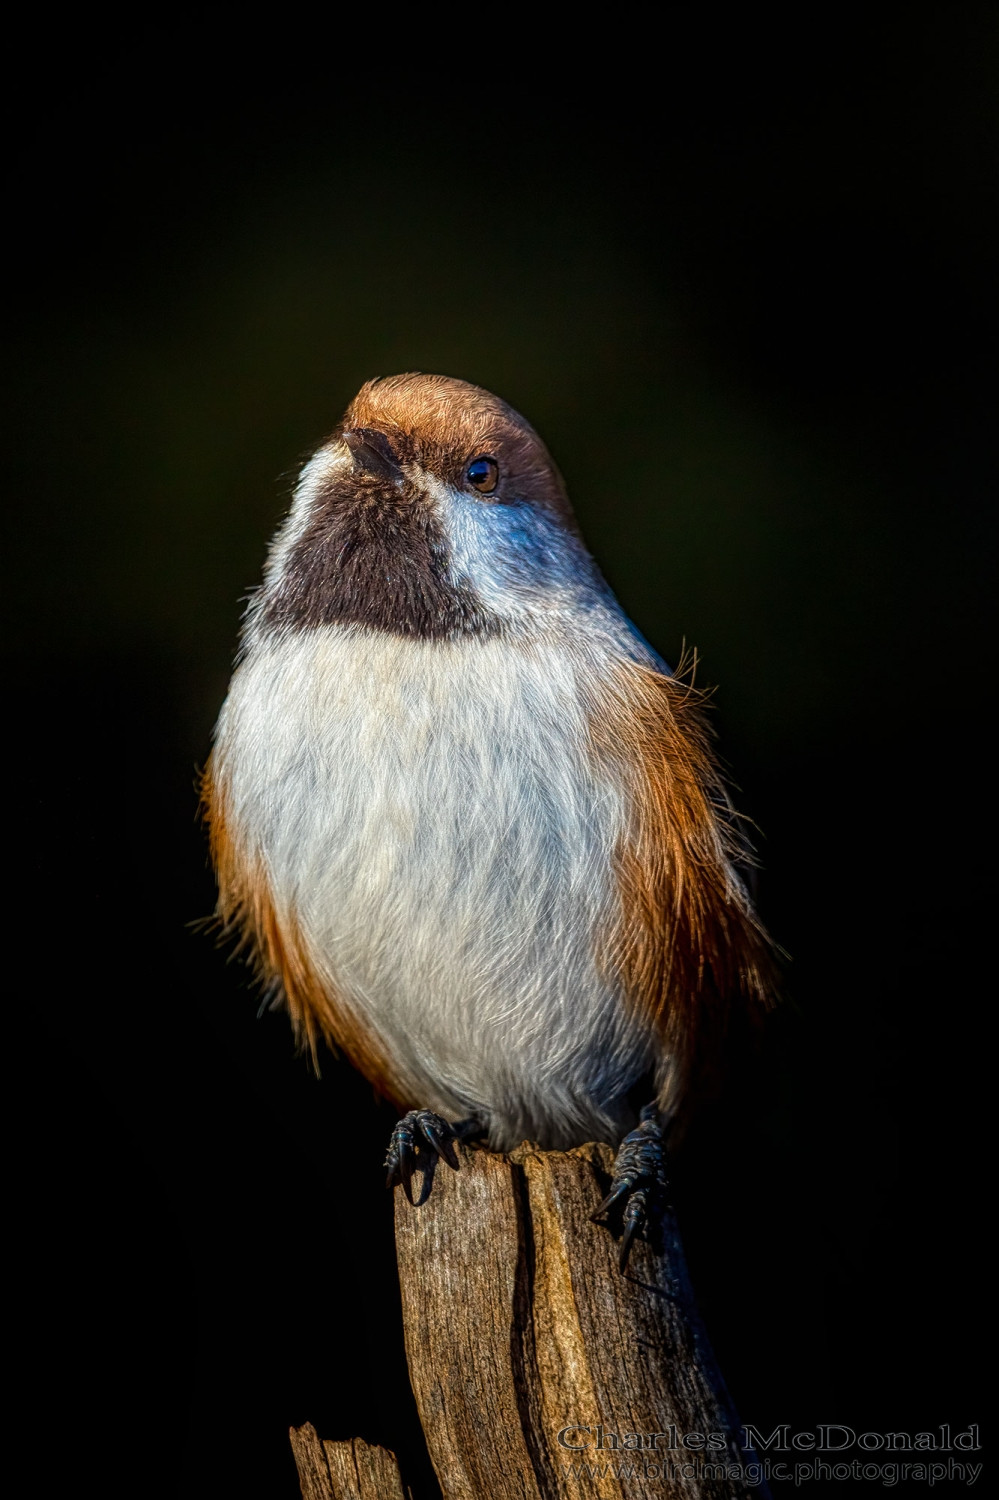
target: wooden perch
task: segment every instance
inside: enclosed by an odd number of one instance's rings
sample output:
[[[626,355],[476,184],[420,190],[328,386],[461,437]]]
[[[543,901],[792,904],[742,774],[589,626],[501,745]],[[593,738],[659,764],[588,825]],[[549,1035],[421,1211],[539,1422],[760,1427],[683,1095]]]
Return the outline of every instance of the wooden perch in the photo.
[[[592,1143],[567,1153],[544,1152],[527,1144],[508,1156],[460,1147],[461,1171],[438,1168],[430,1200],[414,1210],[397,1187],[395,1199],[396,1238],[408,1364],[424,1433],[445,1500],[536,1500],[664,1496],[722,1498],[766,1496],[765,1487],[744,1477],[739,1426],[696,1310],[675,1221],[668,1212],[646,1242],[635,1243],[626,1277],[617,1268],[617,1246],[606,1228],[589,1220],[608,1188],[613,1152]],[[341,1491],[306,1491],[302,1495],[339,1498]],[[387,1488],[369,1493],[394,1497],[402,1491]]]
[[[320,1440],[314,1427],[308,1423],[299,1428],[290,1430],[290,1440],[298,1470],[303,1500],[406,1500],[395,1456],[386,1449],[366,1444],[360,1439],[337,1442]]]

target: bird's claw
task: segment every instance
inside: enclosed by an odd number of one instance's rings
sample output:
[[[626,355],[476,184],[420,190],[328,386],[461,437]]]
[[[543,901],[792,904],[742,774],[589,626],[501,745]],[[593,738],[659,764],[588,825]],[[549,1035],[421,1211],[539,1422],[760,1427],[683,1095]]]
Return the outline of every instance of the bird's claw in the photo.
[[[396,1125],[391,1137],[385,1162],[388,1188],[400,1182],[410,1204],[418,1206],[428,1198],[437,1160],[442,1158],[453,1171],[460,1168],[454,1145],[457,1136],[451,1125],[431,1110],[411,1110]],[[415,1171],[421,1172],[423,1179],[419,1200],[413,1200],[412,1178]]]
[[[612,1171],[611,1190],[590,1218],[594,1220],[611,1210],[620,1212],[622,1231],[619,1249],[619,1266],[621,1273],[625,1272],[634,1240],[642,1233],[652,1212],[664,1201],[668,1185],[665,1169],[665,1152],[655,1104],[644,1107],[641,1112],[639,1125],[625,1137],[619,1149]]]

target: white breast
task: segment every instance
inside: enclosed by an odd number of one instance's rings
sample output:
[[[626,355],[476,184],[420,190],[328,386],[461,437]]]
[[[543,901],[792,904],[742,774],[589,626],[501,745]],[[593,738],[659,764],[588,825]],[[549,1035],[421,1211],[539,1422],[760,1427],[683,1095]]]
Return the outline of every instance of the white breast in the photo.
[[[415,1100],[454,1119],[476,1113],[488,1123],[493,1146],[506,1149],[527,1137],[551,1147],[614,1132],[622,1096],[651,1060],[650,1038],[626,1015],[614,976],[600,971],[596,942],[617,911],[612,859],[626,815],[621,789],[600,777],[591,759],[582,685],[603,667],[557,633],[517,643],[497,639],[431,643],[350,627],[331,626],[277,638],[257,637],[235,676],[219,725],[216,764],[228,787],[230,816],[264,861],[279,915],[295,914],[316,971],[381,1039]]]

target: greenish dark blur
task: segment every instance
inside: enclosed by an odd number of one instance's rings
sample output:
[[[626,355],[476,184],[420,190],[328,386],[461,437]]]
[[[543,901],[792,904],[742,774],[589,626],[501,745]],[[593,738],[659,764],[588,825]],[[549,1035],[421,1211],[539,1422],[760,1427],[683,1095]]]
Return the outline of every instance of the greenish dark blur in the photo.
[[[894,410],[896,365],[912,351],[889,349],[883,390],[858,342],[855,372],[839,343],[829,354],[822,287],[810,286],[802,309],[803,381],[735,360],[724,328],[710,327],[710,307],[691,305],[691,269],[676,250],[667,197],[653,225],[631,223],[600,184],[552,181],[528,163],[526,183],[462,197],[460,171],[423,162],[389,168],[378,150],[361,165],[305,160],[220,189],[221,199],[162,226],[115,283],[68,296],[58,282],[34,315],[15,359],[17,467],[8,491],[23,552],[11,566],[13,631],[62,655],[141,647],[174,666],[182,686],[191,756],[201,755],[227,679],[240,610],[301,462],[329,430],[362,380],[413,368],[459,375],[502,394],[539,428],[563,470],[588,541],[628,610],[667,658],[697,647],[703,682],[720,683],[724,717],[758,754],[787,753],[829,732],[855,704],[895,695],[894,675],[921,657],[951,654],[964,592],[956,577],[976,522],[959,451],[931,456],[940,466],[928,514],[920,413]],[[915,287],[907,345],[936,289]],[[791,308],[755,309],[763,341],[772,316],[779,338]],[[907,472],[906,421],[914,423],[915,473]],[[864,287],[863,319],[883,315]],[[741,274],[738,248],[728,247],[728,276]]]
[[[460,375],[504,396],[539,428],[562,467],[587,538],[616,590],[645,633],[674,660],[683,640],[699,649],[707,678],[724,684],[726,706],[758,740],[818,732],[836,708],[827,695],[844,653],[856,660],[887,624],[873,583],[897,566],[884,518],[884,484],[837,435],[765,405],[750,388],[710,367],[682,328],[668,266],[656,274],[593,201],[552,201],[540,189],[520,235],[508,229],[525,204],[491,199],[489,233],[474,232],[441,205],[454,195],[408,191],[406,178],[375,179],[367,167],[305,172],[292,184],[266,182],[251,206],[216,229],[206,250],[183,243],[178,272],[120,305],[74,311],[76,324],[50,332],[41,361],[32,349],[34,424],[21,483],[37,505],[29,555],[14,575],[27,584],[56,650],[87,651],[135,640],[178,666],[186,689],[191,754],[201,753],[230,668],[241,598],[259,577],[263,555],[298,469],[366,378],[413,369]]]

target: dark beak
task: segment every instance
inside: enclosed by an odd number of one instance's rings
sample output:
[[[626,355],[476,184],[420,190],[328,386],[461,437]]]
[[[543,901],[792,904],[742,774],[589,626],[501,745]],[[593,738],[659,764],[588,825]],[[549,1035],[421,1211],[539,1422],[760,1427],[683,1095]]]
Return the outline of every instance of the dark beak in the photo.
[[[370,473],[397,481],[403,477],[400,462],[391,443],[384,433],[371,428],[356,428],[343,431],[343,438],[349,449],[356,465]]]

